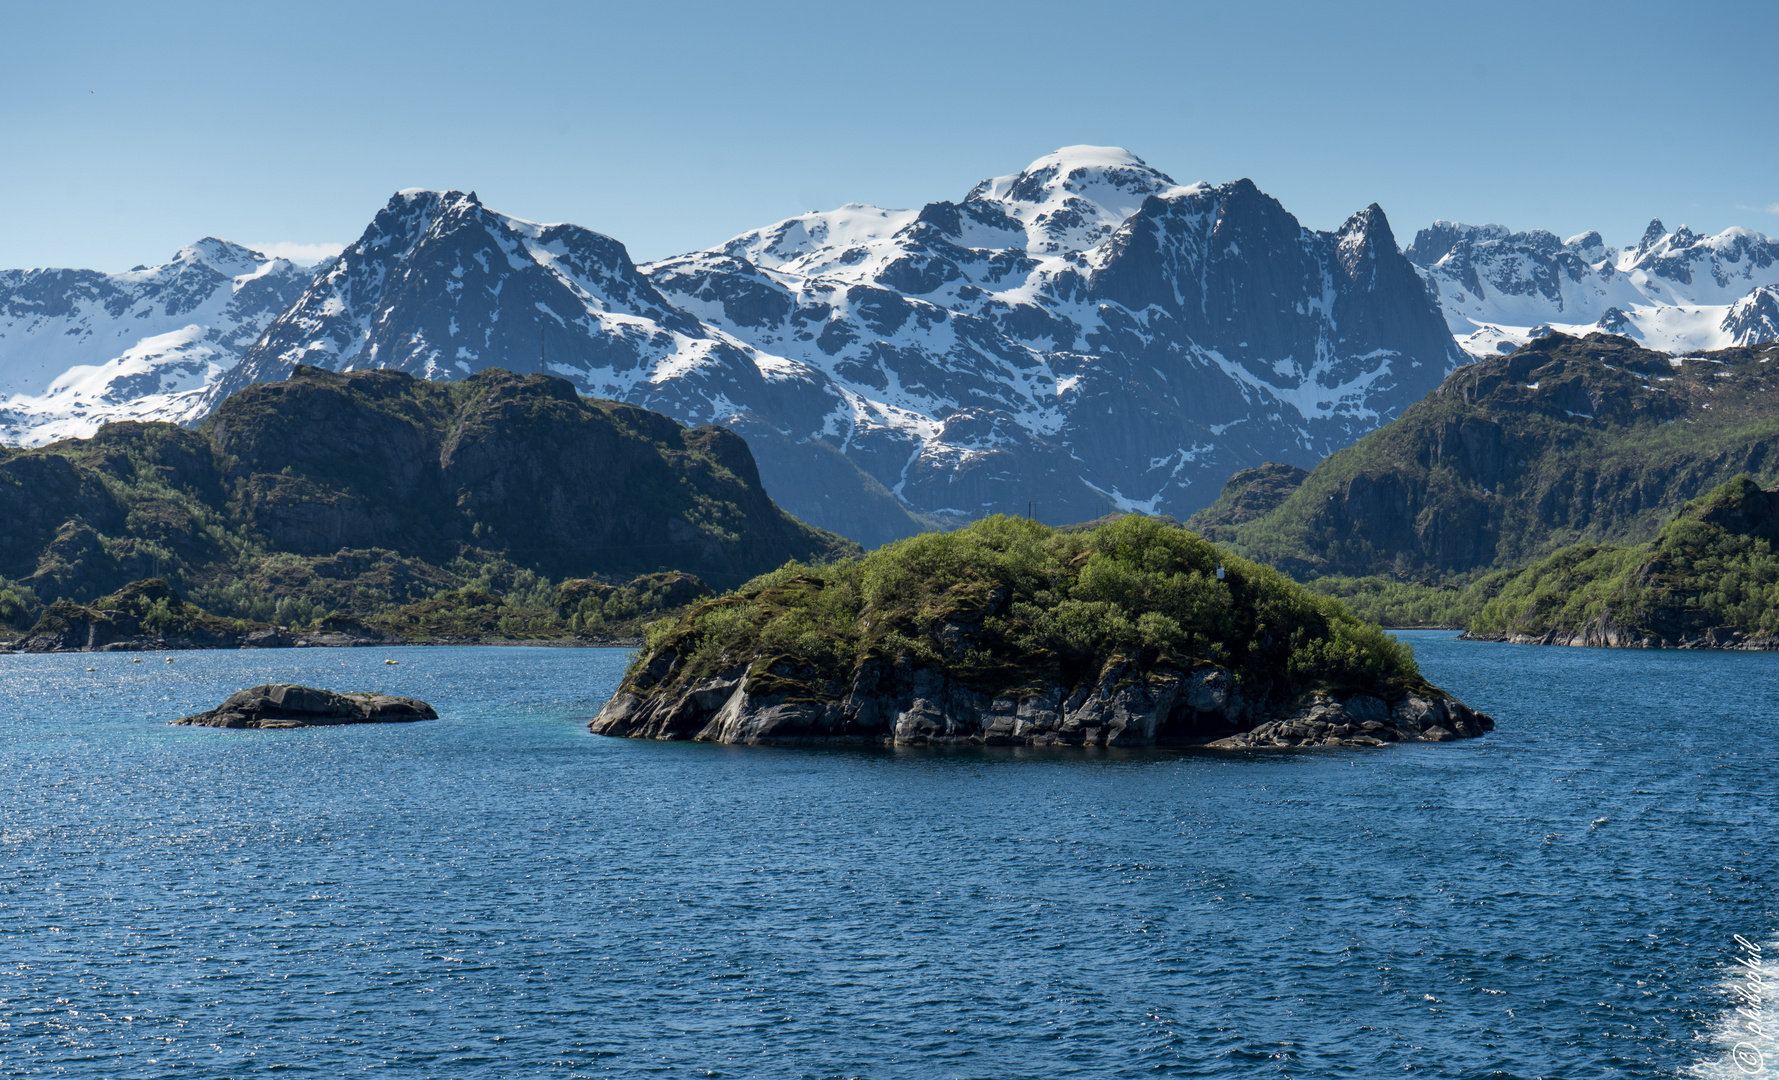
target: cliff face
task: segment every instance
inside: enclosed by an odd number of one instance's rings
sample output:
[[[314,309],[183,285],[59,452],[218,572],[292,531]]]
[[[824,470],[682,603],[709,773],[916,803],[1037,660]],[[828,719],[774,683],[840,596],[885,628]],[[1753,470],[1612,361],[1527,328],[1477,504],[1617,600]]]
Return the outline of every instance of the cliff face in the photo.
[[[1267,462],[1257,467],[1236,472],[1226,482],[1217,501],[1192,516],[1185,524],[1208,539],[1224,541],[1230,538],[1235,527],[1270,513],[1286,500],[1310,474],[1304,469],[1283,463]]]
[[[686,428],[664,416],[630,405],[581,399],[566,380],[489,369],[454,384],[430,383],[387,370],[340,374],[300,366],[288,381],[250,386],[224,403],[206,428],[232,479],[244,482],[238,510],[247,524],[283,550],[315,555],[345,548],[387,548],[435,561],[452,558],[463,545],[509,555],[513,562],[555,576],[596,571],[622,575],[681,568],[720,585],[733,585],[791,558],[814,559],[849,549],[844,541],[808,528],[778,509],[765,493],[747,445],[723,427]]]
[[[1550,334],[1506,357],[1469,364],[1449,376],[1438,390],[1383,428],[1327,458],[1274,510],[1231,525],[1213,522],[1239,551],[1305,579],[1330,574],[1435,577],[1517,565],[1579,540],[1622,544],[1651,538],[1677,506],[1739,473],[1779,479],[1779,379],[1772,374],[1779,347],[1727,349],[1700,357],[1671,357],[1610,335],[1594,334],[1582,339]]]
[[[254,385],[228,399],[197,432],[165,424],[113,423],[94,436],[0,457],[0,575],[28,586],[42,601],[95,599],[134,580],[165,577],[184,591],[215,590],[252,572],[262,582],[348,575],[360,564],[394,567],[382,585],[389,603],[411,603],[489,567],[549,577],[625,577],[681,569],[725,588],[792,559],[815,560],[857,550],[855,545],[800,523],[771,503],[743,440],[720,427],[691,429],[634,406],[579,398],[565,380],[490,369],[456,383],[430,383],[393,371],[337,373],[300,367],[285,382]]]

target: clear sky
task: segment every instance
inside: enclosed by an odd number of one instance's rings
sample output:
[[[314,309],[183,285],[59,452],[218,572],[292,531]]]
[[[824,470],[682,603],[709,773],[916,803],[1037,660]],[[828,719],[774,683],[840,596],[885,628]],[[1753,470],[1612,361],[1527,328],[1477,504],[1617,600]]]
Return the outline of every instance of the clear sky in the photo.
[[[1598,228],[1612,244],[1634,243],[1651,217],[1709,232],[1737,224],[1779,234],[1779,4],[1702,2],[1142,2],[662,3],[252,2],[158,4],[0,0],[0,267],[77,266],[114,270],[160,261],[204,234],[256,245],[349,243],[397,188],[473,188],[491,208],[534,220],[574,222],[618,237],[639,261],[703,247],[792,214],[857,201],[901,208],[963,195],[977,179],[1012,172],[1059,145],[1123,145],[1181,182],[1251,178],[1312,228],[1328,229],[1373,200],[1383,205],[1402,243],[1435,217],[1572,233]]]

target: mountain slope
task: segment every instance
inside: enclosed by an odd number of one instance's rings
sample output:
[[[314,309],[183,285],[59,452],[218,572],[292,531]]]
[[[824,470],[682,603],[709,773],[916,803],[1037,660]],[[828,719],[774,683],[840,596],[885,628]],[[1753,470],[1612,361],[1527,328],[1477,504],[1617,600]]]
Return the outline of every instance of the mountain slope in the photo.
[[[213,401],[253,381],[281,378],[299,362],[339,370],[382,366],[432,378],[459,378],[490,365],[565,376],[584,394],[627,400],[692,423],[722,423],[751,441],[769,491],[801,517],[874,543],[1004,508],[1071,522],[1123,507],[1184,514],[1215,499],[1215,484],[1235,468],[1274,459],[1309,465],[1425,394],[1459,358],[1431,300],[1375,206],[1331,234],[1309,231],[1250,183],[1182,186],[1123,150],[1074,146],[976,187],[961,201],[896,212],[855,206],[789,220],[706,251],[637,269],[617,241],[571,225],[539,225],[489,211],[472,194],[403,191],[212,389]]]
[[[574,225],[541,225],[490,211],[471,193],[411,190],[395,195],[358,240],[333,261],[209,394],[214,401],[256,382],[282,379],[300,364],[335,370],[389,369],[429,379],[458,379],[490,367],[567,378],[582,395],[626,401],[667,413],[688,424],[723,423],[767,448],[768,485],[784,486],[770,468],[788,455],[780,444],[791,435],[771,418],[785,411],[833,410],[839,403],[819,373],[736,342],[665,301],[616,240]],[[923,523],[842,458],[791,451],[788,467],[796,471],[811,457],[831,486],[846,496],[844,509],[809,514],[812,519],[848,525],[850,532],[876,542],[918,531]]]
[[[1683,359],[1641,348],[1629,339],[1594,333],[1583,339],[1551,334],[1508,356],[1467,365],[1395,421],[1324,460],[1276,509],[1226,532],[1236,550],[1299,577],[1388,574],[1414,579],[1434,579],[1514,566],[1574,542],[1635,543],[1651,538],[1679,505],[1742,472],[1769,480],[1779,476],[1779,346],[1725,350]]]
[[[18,581],[43,600],[96,598],[134,580],[162,577],[221,615],[235,613],[210,601],[245,581],[296,596],[315,578],[351,578],[390,604],[412,603],[493,573],[550,579],[685,570],[726,588],[792,559],[817,560],[858,550],[854,544],[803,525],[772,505],[744,442],[722,428],[686,429],[664,416],[622,403],[584,400],[562,379],[489,369],[456,383],[426,382],[392,370],[339,374],[303,366],[287,381],[253,386],[229,398],[198,431],[167,424],[109,424],[94,437],[0,455],[0,576]]]
[[[61,269],[0,271],[0,443],[39,445],[61,438],[90,435],[103,421],[119,419],[196,420],[207,412],[205,393],[275,318],[295,301],[312,277],[312,271],[222,240],[207,238],[180,250],[169,263],[113,274]]]
[[[1305,468],[1424,397],[1461,359],[1424,279],[1401,253],[1381,208],[1368,206],[1331,233],[1309,230],[1251,182],[1181,185],[1125,150],[1077,145],[977,185],[960,199],[901,211],[855,206],[783,220],[710,249],[637,268],[619,241],[572,225],[532,223],[487,209],[472,193],[407,190],[394,196],[357,241],[309,282],[231,366],[223,357],[204,369],[210,407],[250,383],[282,379],[300,363],[334,370],[381,368],[452,381],[490,367],[566,377],[581,394],[624,400],[694,425],[720,423],[750,441],[768,490],[799,517],[872,543],[1006,509],[1066,523],[1131,509],[1184,516],[1211,503],[1228,474],[1272,460]]]
[[[1441,221],[1419,231],[1406,252],[1438,297],[1450,331],[1470,355],[1483,357],[1506,353],[1551,329],[1577,336],[1597,331],[1630,337],[1645,347],[1672,352],[1694,352],[1771,341],[1779,337],[1772,286],[1779,284],[1779,242],[1745,228],[1732,228],[1714,236],[1700,236],[1683,226],[1670,234],[1659,220],[1651,222],[1638,246],[1621,251],[1607,246],[1596,231],[1563,240],[1541,229],[1517,234],[1497,225],[1473,226]]]
[[[1652,542],[1629,548],[1583,545],[1563,550],[1530,565],[1472,618],[1468,637],[1529,643],[1650,648],[1779,648],[1779,558],[1773,547],[1779,540],[1779,492],[1765,491],[1743,474],[1683,507]]]

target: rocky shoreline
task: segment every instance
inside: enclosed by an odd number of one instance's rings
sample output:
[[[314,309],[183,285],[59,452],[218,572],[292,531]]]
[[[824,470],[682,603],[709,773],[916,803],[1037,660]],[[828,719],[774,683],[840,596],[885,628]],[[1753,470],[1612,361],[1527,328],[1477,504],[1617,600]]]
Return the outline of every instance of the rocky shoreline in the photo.
[[[821,699],[770,690],[775,680],[797,677],[798,671],[742,666],[664,694],[647,692],[668,674],[672,658],[661,656],[626,682],[589,725],[601,735],[755,745],[841,743],[898,745],[1195,746],[1224,750],[1312,747],[1377,747],[1392,743],[1448,741],[1479,736],[1495,727],[1493,719],[1436,690],[1383,697],[1362,693],[1311,692],[1273,706],[1245,699],[1228,669],[1207,662],[1188,669],[1123,660],[1108,663],[1095,684],[1072,691],[1055,684],[1017,698],[984,693],[959,684],[937,670],[881,660],[866,660],[843,693]]]
[[[0,641],[0,653],[20,654],[161,651],[191,651],[278,648],[344,648],[386,646],[470,646],[592,648],[640,648],[644,642],[639,638],[548,638],[530,639],[446,636],[422,638],[372,637],[333,631],[289,631],[281,629],[270,631],[258,631],[233,640],[209,641],[186,638],[153,638],[144,636],[106,642],[98,645],[72,644],[29,637],[10,642]]]
[[[1541,634],[1490,632],[1460,634],[1458,640],[1478,642],[1577,647],[1608,648],[1747,651],[1779,651],[1779,637],[1750,636],[1725,628],[1713,628],[1697,636],[1673,638],[1624,629],[1609,625],[1584,627],[1578,630],[1553,629]]]

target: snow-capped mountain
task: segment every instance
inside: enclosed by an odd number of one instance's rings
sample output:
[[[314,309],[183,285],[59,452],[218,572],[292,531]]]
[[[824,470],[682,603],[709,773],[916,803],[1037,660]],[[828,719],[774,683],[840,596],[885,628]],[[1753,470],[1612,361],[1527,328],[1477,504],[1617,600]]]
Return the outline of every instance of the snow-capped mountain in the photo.
[[[835,413],[802,416],[786,430],[834,446],[913,507],[943,516],[1026,509],[1028,500],[1052,520],[1077,520],[1116,507],[1185,514],[1210,502],[1230,471],[1265,460],[1312,461],[1384,421],[1438,383],[1458,358],[1424,287],[1399,253],[1381,209],[1369,207],[1332,234],[1309,231],[1249,181],[1182,186],[1124,150],[1072,146],[972,189],[963,199],[900,212],[860,206],[790,219],[713,249],[643,267],[665,297],[732,337],[825,374],[845,404]]]
[[[1469,355],[1481,357],[1509,351],[1553,329],[1576,336],[1599,330],[1631,337],[1647,347],[1672,352],[1700,351],[1774,339],[1773,324],[1760,321],[1761,290],[1779,283],[1779,242],[1745,228],[1733,228],[1713,236],[1699,236],[1683,226],[1670,234],[1659,220],[1651,222],[1638,246],[1621,250],[1606,246],[1597,231],[1562,240],[1542,230],[1516,234],[1499,225],[1473,226],[1441,221],[1419,232],[1407,252],[1437,295],[1450,331]]]
[[[295,301],[312,278],[312,270],[221,240],[206,238],[180,250],[169,263],[113,274],[71,269],[0,270],[0,443],[33,445],[92,434],[102,422],[121,419],[194,420],[205,414],[204,394],[275,318]]]
[[[403,191],[214,388],[213,399],[248,381],[282,378],[296,362],[329,367],[392,367],[444,379],[491,365],[565,375],[585,394],[622,398],[694,423],[725,423],[749,439],[773,497],[805,520],[875,542],[916,529],[915,514],[952,520],[1029,507],[1051,521],[1083,520],[1119,506],[1183,515],[1212,501],[1229,472],[1270,459],[1310,464],[1393,416],[1439,383],[1460,357],[1423,282],[1399,251],[1381,210],[1370,206],[1333,233],[1311,232],[1250,182],[1182,186],[1123,150],[1073,146],[977,186],[962,199],[900,212],[856,205],[790,219],[711,249],[637,268],[616,240],[570,225],[539,225],[490,211],[471,194]]]
[[[252,382],[283,379],[298,363],[333,369],[393,368],[431,379],[453,379],[491,366],[563,376],[585,395],[619,399],[668,413],[689,424],[726,423],[750,439],[772,495],[806,520],[851,535],[881,539],[910,534],[921,527],[908,509],[839,455],[818,445],[776,454],[785,438],[760,416],[832,412],[839,404],[821,373],[735,340],[668,302],[632,262],[621,242],[570,224],[538,224],[489,210],[473,193],[406,190],[393,197],[356,242],[323,269],[295,304],[274,321],[240,364],[210,387],[212,404]],[[782,495],[820,475],[833,496],[812,509]]]

